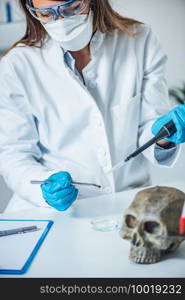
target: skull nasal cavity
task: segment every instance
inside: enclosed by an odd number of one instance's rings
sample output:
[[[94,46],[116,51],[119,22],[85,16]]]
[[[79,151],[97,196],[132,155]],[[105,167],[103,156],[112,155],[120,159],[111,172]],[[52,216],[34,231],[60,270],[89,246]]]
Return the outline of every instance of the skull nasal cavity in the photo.
[[[132,243],[134,246],[139,247],[141,244],[141,240],[140,240],[138,235],[136,234],[138,233],[134,233],[132,239]]]

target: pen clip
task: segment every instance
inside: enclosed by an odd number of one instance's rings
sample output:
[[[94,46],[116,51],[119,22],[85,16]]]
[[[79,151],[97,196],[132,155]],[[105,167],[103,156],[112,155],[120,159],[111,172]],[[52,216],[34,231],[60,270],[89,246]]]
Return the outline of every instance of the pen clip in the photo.
[[[37,228],[27,229],[23,229],[21,233],[25,233],[32,232],[40,230],[40,228],[36,227]]]

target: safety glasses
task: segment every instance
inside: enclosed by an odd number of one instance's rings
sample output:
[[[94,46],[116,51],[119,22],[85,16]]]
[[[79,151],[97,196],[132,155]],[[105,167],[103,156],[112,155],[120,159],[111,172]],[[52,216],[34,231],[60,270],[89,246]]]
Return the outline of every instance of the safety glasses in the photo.
[[[54,6],[39,8],[37,8],[33,7],[32,2],[31,0],[26,0],[26,6],[29,11],[33,17],[40,21],[42,23],[51,23],[55,21],[60,17],[68,17],[76,15],[81,13],[87,6],[89,2],[89,0],[69,0],[64,3]]]

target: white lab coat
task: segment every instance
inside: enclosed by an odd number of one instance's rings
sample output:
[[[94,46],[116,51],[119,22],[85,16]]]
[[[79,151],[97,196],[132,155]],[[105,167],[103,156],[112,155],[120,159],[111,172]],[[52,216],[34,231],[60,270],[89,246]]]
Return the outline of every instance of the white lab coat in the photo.
[[[43,199],[40,186],[30,185],[30,180],[45,180],[53,173],[67,170],[75,181],[98,183],[103,187],[100,191],[95,188],[86,188],[79,186],[79,198],[103,194],[150,184],[149,163],[159,164],[154,155],[154,146],[146,150],[143,154],[132,160],[113,174],[105,174],[109,169],[151,138],[151,126],[155,119],[169,110],[168,93],[165,77],[166,56],[161,49],[158,40],[148,25],[140,25],[137,30],[137,34],[134,38],[124,34],[119,34],[117,30],[112,34],[104,34],[97,31],[91,42],[91,51],[92,61],[82,70],[86,86],[80,81],[64,62],[63,53],[58,43],[50,39],[42,49],[33,47],[21,46],[17,47],[2,59],[0,67],[0,171],[9,187],[15,192],[7,210],[14,210],[37,206],[48,206]]]

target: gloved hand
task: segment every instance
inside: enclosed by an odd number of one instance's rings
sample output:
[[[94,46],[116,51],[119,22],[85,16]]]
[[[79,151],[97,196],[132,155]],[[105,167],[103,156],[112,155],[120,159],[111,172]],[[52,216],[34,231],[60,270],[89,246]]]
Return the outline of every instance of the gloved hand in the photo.
[[[41,187],[43,196],[47,203],[56,209],[60,211],[63,211],[68,209],[76,199],[78,194],[78,190],[75,186],[71,184],[72,180],[71,175],[67,172],[60,172],[52,175],[46,180],[48,180],[54,181],[51,183],[47,183],[41,184]]]
[[[156,135],[162,127],[163,126],[171,120],[173,121],[176,127],[177,131],[170,137],[164,139],[167,140],[176,144],[184,143],[185,141],[185,104],[182,104],[173,109],[169,111],[169,113],[163,116],[158,118],[152,126],[152,130],[151,128],[153,134]]]

